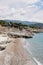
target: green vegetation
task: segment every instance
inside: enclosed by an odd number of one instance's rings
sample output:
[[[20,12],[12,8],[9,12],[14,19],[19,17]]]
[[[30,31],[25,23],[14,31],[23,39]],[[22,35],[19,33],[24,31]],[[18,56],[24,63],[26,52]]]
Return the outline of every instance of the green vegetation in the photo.
[[[5,20],[0,20],[0,25],[2,26],[13,27],[19,28],[20,30],[24,28],[26,29],[28,26],[21,23],[11,22],[12,21],[8,22],[4,21]]]
[[[5,25],[9,25],[9,23],[3,20],[0,20],[0,25],[4,26]]]
[[[33,29],[38,29],[38,27],[32,25],[28,26]]]
[[[8,22],[3,20],[0,20],[0,24],[1,26],[12,27],[19,28],[21,31],[24,27],[24,29],[30,28],[29,27],[33,29],[37,29],[41,28],[35,25],[26,25],[21,23],[11,22],[12,21]]]

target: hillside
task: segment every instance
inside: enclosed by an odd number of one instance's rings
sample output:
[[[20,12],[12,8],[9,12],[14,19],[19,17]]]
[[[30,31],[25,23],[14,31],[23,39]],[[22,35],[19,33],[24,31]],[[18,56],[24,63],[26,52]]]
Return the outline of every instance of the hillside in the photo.
[[[43,29],[43,23],[38,23],[30,25],[30,27],[32,27],[35,28],[33,27]]]
[[[29,27],[34,28],[43,28],[43,23],[32,22],[26,21],[14,20],[0,20],[0,25],[9,26],[13,27],[17,27],[17,28],[22,26],[22,28],[29,26]]]
[[[17,20],[6,20],[4,21],[10,22],[21,23],[27,25],[35,24],[36,22],[25,21]]]

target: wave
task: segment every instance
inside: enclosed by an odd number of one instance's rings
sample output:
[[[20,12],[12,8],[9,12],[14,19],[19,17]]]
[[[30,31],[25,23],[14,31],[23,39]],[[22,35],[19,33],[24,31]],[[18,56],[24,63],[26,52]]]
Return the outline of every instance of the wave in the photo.
[[[33,58],[38,65],[42,65],[35,57]]]

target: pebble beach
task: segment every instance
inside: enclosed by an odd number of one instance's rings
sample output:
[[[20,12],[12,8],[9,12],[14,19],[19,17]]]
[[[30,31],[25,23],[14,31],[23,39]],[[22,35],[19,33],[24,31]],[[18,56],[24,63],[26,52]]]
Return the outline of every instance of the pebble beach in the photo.
[[[22,38],[9,38],[9,37],[5,37],[6,36],[2,37],[0,36],[2,39],[1,39],[1,42],[0,42],[1,44],[0,44],[1,47],[5,47],[5,49],[0,51],[0,65],[39,65],[34,61],[34,59],[31,57],[30,53],[28,53],[28,51],[25,49],[25,47],[24,47],[24,42]],[[5,44],[2,44],[1,42],[5,42]],[[3,36],[3,35],[2,35]],[[6,41],[6,42],[5,41]]]

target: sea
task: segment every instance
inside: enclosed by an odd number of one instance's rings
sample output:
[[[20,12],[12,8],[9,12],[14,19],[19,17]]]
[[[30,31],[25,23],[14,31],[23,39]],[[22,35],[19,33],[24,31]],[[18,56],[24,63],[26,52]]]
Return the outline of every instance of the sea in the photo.
[[[27,38],[26,41],[27,42],[26,45],[27,49],[33,57],[35,61],[36,61],[38,65],[43,65],[43,33],[37,33],[33,35],[33,38]]]

